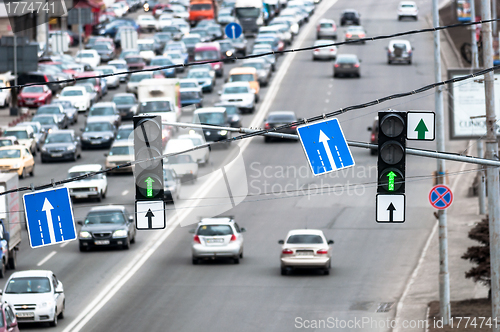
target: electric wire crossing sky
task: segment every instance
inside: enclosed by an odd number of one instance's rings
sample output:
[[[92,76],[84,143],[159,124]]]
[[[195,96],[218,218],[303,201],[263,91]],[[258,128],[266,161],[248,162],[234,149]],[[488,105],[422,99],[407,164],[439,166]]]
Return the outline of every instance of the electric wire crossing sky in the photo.
[[[311,168],[314,175],[319,175],[349,167],[354,166],[355,163],[339,123],[338,119],[329,119],[322,121],[303,125],[297,128],[297,131]]]
[[[23,197],[26,219],[31,248],[35,248],[74,240],[76,239],[76,232],[72,207],[68,189],[66,188],[56,188],[25,194]]]

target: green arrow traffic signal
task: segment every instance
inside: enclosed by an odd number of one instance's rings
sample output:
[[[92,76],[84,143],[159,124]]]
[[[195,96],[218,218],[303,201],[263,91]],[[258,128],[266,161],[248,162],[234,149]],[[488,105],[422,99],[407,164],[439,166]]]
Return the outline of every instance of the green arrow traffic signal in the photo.
[[[146,183],[146,188],[147,192],[146,196],[149,197],[153,197],[153,182],[156,182],[150,177],[143,181]]]
[[[388,180],[388,191],[394,191],[395,177],[397,177],[397,175],[392,171],[391,171],[387,174]]]
[[[418,138],[420,140],[424,140],[425,138],[425,134],[428,130],[423,119],[421,119],[416,127],[414,131],[417,131],[418,135],[417,139]]]

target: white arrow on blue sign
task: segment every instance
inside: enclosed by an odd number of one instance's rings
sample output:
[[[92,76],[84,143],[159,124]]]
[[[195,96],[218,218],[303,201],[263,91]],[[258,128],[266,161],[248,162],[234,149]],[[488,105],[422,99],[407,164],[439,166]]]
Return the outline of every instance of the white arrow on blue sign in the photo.
[[[241,25],[237,23],[230,23],[226,25],[225,29],[225,33],[228,38],[232,39],[236,39],[242,35],[243,30]]]
[[[35,248],[74,240],[76,239],[76,232],[72,206],[68,188],[57,188],[55,189],[49,189],[25,194],[23,198],[27,225],[31,248]]]
[[[297,128],[298,134],[311,168],[314,175],[319,175],[349,167],[354,166],[355,163],[339,123],[338,119],[328,119],[320,122],[316,122],[312,124],[306,124]]]

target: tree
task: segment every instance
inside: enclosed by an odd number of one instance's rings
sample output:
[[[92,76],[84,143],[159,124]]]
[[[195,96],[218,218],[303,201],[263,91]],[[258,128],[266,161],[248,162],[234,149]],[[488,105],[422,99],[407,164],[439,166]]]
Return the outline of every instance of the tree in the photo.
[[[469,231],[468,237],[481,243],[483,245],[469,247],[466,252],[461,258],[476,264],[477,265],[464,274],[466,278],[472,278],[475,282],[479,282],[490,287],[489,297],[491,297],[491,272],[490,268],[489,223],[488,216]]]

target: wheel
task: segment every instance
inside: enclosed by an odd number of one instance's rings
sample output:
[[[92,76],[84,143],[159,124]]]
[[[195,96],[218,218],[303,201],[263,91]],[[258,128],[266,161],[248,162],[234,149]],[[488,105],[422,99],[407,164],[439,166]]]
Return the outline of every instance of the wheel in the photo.
[[[131,239],[127,238],[126,242],[123,246],[122,245],[123,249],[127,250],[130,249],[130,240]]]
[[[79,247],[79,251],[82,252],[86,252],[90,249],[88,247],[80,245]]]
[[[239,256],[240,259],[243,259],[243,251],[242,251]]]
[[[102,200],[102,193],[99,193],[98,197],[96,198],[97,202],[101,202]]]
[[[130,241],[131,245],[133,243],[135,243],[135,234]]]
[[[106,198],[107,190],[107,186],[106,188],[102,194],[102,197],[103,199]]]
[[[398,21],[401,21],[402,17],[401,19],[401,16],[398,16]]]
[[[392,62],[389,58],[387,61],[388,64],[392,64]]]
[[[22,172],[20,178],[22,179],[26,178],[26,169],[27,168],[23,167]]]
[[[234,264],[239,264],[240,263],[239,258],[240,257],[235,257],[237,258],[233,258],[233,260]]]
[[[330,273],[329,269],[327,268],[323,270],[323,274],[325,275],[329,275]]]
[[[58,323],[57,311],[57,307],[56,306],[54,314],[54,318],[53,321],[49,322],[49,325],[52,327],[56,327]]]
[[[31,152],[34,158],[36,155],[36,147],[32,150],[31,151]]]
[[[76,162],[78,158],[78,156],[76,152],[73,154],[73,156],[72,161]]]
[[[377,150],[375,149],[371,149],[370,151],[370,155],[377,155]]]
[[[61,311],[58,316],[59,319],[63,319],[64,317],[65,305],[65,301],[63,301],[63,307]]]
[[[281,270],[281,275],[283,275],[284,276],[288,274],[288,273],[287,269],[282,267]]]
[[[7,267],[12,270],[16,269],[17,265],[17,249],[16,251],[15,249],[11,251],[10,254],[8,261],[8,265]],[[27,224],[25,221],[25,223],[27,229]]]
[[[264,142],[267,143],[269,143],[271,141],[271,137],[267,136],[264,137]]]
[[[408,65],[411,65],[412,64],[412,60],[409,60],[408,63]]]
[[[199,260],[197,258],[193,257],[192,260],[192,264],[195,265],[199,264]]]
[[[32,178],[34,175],[34,173],[35,165],[33,165],[31,170],[29,174]]]
[[[258,103],[259,101],[259,95],[255,95],[255,102]]]

